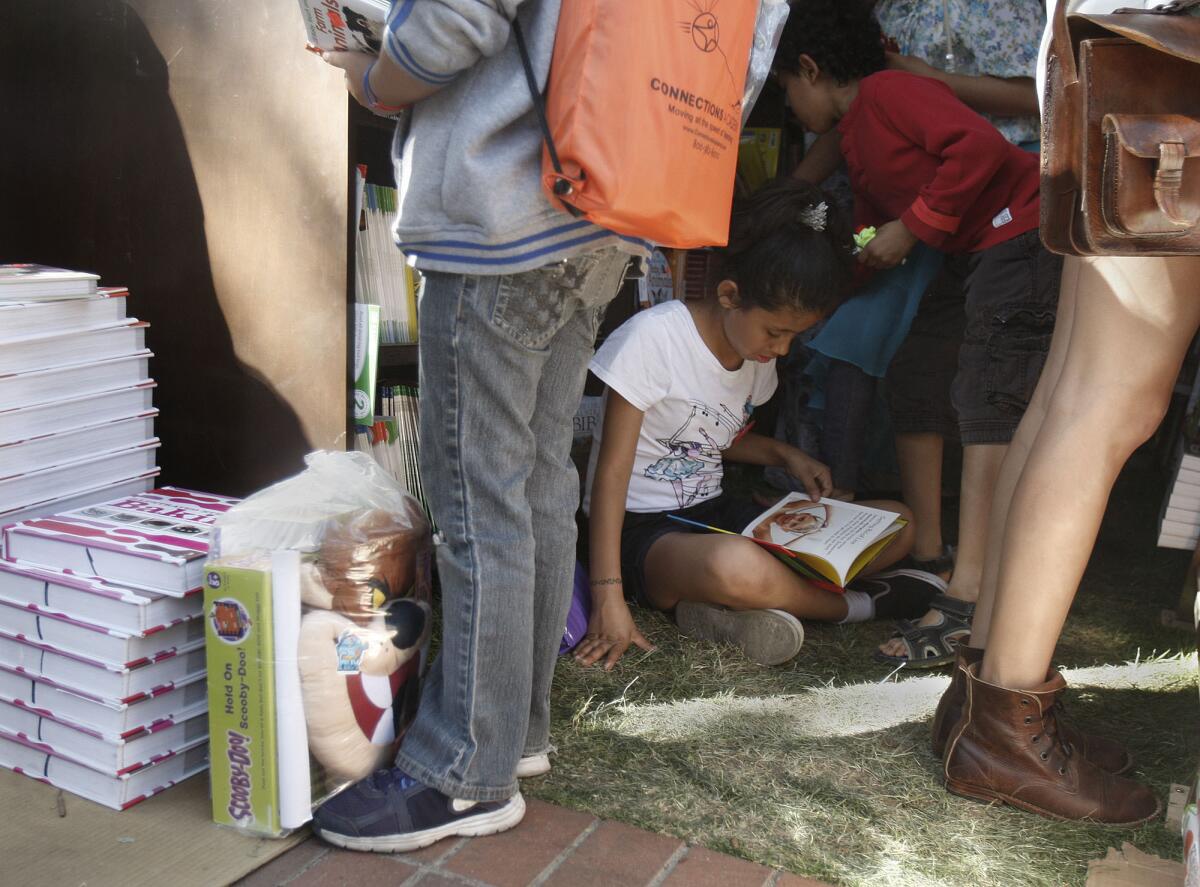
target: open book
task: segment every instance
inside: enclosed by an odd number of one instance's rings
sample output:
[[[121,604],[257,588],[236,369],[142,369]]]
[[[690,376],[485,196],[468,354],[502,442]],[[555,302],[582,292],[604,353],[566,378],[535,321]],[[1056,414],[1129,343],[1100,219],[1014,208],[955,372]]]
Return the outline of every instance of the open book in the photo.
[[[803,494],[792,492],[754,519],[741,533],[767,548],[790,567],[826,587],[840,591],[880,554],[908,522],[896,513],[858,504],[828,499],[812,500]],[[698,525],[720,532],[732,532],[707,525]],[[673,519],[696,525],[691,521],[672,515]]]

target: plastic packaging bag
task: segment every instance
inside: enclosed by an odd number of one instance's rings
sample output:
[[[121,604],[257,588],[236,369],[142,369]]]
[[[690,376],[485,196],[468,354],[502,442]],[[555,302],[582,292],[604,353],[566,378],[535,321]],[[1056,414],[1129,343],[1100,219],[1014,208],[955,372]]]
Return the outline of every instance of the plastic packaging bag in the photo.
[[[745,126],[771,69],[783,28],[789,13],[788,0],[761,0],[756,21],[746,80],[742,114],[742,125]]]
[[[208,563],[205,598],[214,819],[259,834],[280,835],[307,822],[315,805],[391,761],[404,730],[415,714],[429,638],[431,533],[421,506],[365,453],[315,452],[306,457],[306,470],[247,498],[218,521],[214,534],[214,558]]]

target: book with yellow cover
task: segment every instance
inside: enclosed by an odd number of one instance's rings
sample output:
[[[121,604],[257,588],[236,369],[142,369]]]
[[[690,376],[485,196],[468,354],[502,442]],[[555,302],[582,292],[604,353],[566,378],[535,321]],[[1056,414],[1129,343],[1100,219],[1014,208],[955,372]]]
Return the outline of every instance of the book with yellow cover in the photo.
[[[741,533],[768,549],[790,567],[832,590],[842,590],[871,563],[908,523],[897,513],[855,503],[826,499],[812,500],[803,494],[794,492],[788,494],[753,520]],[[733,532],[706,525],[698,525],[720,532]],[[695,523],[672,515],[677,521]]]

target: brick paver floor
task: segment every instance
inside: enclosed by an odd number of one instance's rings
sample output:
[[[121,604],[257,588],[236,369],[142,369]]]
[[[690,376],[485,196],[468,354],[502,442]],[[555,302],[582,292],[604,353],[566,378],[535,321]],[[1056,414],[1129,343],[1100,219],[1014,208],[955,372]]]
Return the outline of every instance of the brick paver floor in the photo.
[[[826,887],[820,882],[775,870],[657,834],[528,798],[526,816],[519,827],[498,835],[471,839],[448,839],[416,853],[392,855],[341,851],[311,837],[240,881],[237,887],[363,887],[374,884],[431,887],[525,887],[531,885],[554,887],[760,887]]]

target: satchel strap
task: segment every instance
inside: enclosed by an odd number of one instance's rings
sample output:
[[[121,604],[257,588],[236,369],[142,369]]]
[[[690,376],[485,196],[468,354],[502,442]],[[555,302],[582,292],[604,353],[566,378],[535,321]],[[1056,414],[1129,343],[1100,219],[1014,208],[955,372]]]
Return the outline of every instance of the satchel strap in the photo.
[[[1128,8],[1121,8],[1114,10],[1113,14],[1145,14],[1168,15],[1187,14],[1189,9],[1200,7],[1200,0],[1171,0],[1171,2],[1150,9]]]

